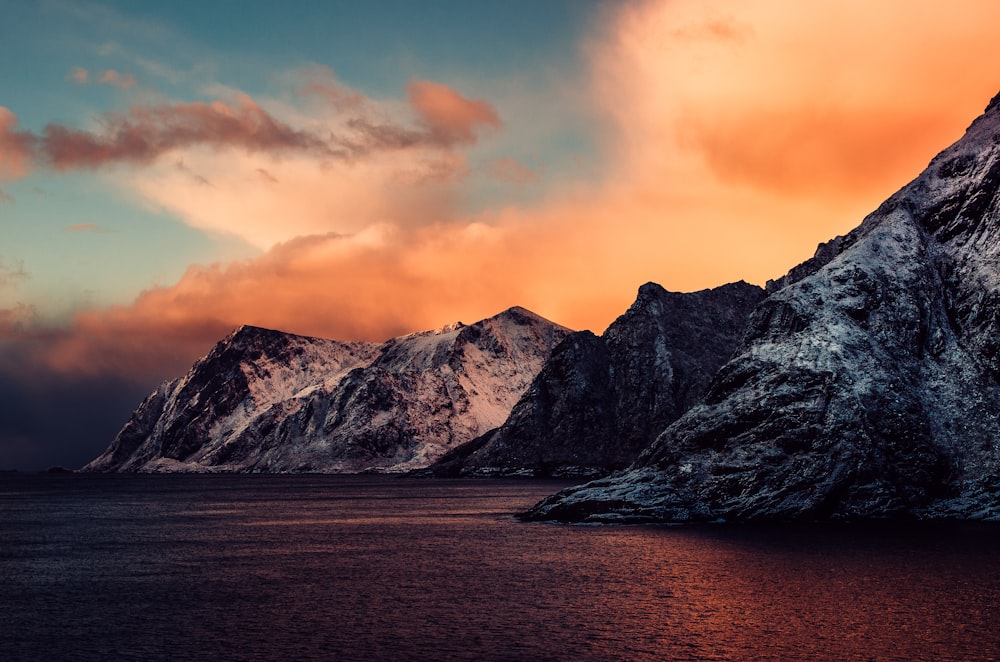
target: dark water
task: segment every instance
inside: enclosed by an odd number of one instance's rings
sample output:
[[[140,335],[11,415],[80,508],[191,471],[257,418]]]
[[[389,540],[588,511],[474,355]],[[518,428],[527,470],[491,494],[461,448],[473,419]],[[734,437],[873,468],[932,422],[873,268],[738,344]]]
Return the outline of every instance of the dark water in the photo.
[[[299,659],[553,659],[778,659],[976,660],[1000,657],[1000,528],[970,525],[760,528],[576,527],[516,523],[510,516],[561,485],[521,481],[428,481],[373,477],[275,476],[36,476],[0,475],[0,660]]]

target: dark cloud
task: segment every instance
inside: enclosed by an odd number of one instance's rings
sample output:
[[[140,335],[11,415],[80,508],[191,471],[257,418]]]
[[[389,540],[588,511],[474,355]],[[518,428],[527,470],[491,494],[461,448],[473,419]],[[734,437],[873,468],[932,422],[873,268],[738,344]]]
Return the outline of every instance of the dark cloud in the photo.
[[[4,308],[0,308],[0,339],[7,336],[21,333],[26,327],[30,327],[36,318],[37,312],[34,306],[27,304],[20,303],[12,307]]]
[[[111,233],[114,231],[93,223],[80,223],[76,224],[73,224],[65,228],[64,232],[69,233],[83,233],[106,234]]]
[[[325,156],[336,156],[327,143],[315,134],[295,129],[275,118],[247,97],[242,97],[235,105],[219,101],[153,106],[134,106],[126,113],[107,113],[101,117],[102,130],[94,132],[68,128],[57,124],[47,125],[40,136],[34,136],[31,141],[31,149],[43,163],[56,170],[95,169],[110,163],[149,163],[170,150],[194,146],[239,147],[251,152],[305,152]]]
[[[3,181],[18,179],[26,174],[34,157],[34,144],[37,138],[31,132],[18,130],[18,121],[14,113],[4,107],[0,106],[0,185]],[[11,197],[0,188],[0,201],[12,201]]]
[[[80,67],[74,67],[66,76],[67,81],[71,80],[79,84],[85,84],[89,82],[90,76],[89,72],[86,68]]]
[[[417,127],[406,126],[395,122],[381,120],[374,116],[362,115],[352,117],[345,122],[350,131],[349,135],[336,137],[335,142],[355,158],[362,157],[371,152],[427,147],[450,150],[462,145],[469,145],[476,141],[477,131],[485,127],[499,128],[502,123],[494,107],[486,100],[468,100],[445,85],[417,79],[407,86],[410,105],[417,117]]]
[[[271,183],[277,184],[279,181],[274,175],[265,169],[259,167],[256,171],[262,178]]]
[[[364,117],[356,117],[348,120],[347,125],[352,135],[336,138],[337,143],[352,154],[355,158],[363,156],[371,152],[389,150],[402,150],[421,146],[429,142],[428,136],[425,132],[387,122],[379,123]]]
[[[178,171],[182,172],[194,182],[202,186],[212,186],[211,182],[202,175],[190,169],[182,159],[174,164]]]
[[[154,384],[133,382],[117,377],[85,378],[34,370],[29,376],[0,371],[0,424],[0,470],[14,469],[32,471],[59,465],[69,468],[79,468],[104,451],[135,407],[153,388]]]
[[[40,470],[53,466],[79,468],[104,451],[139,403],[163,380],[183,375],[195,356],[206,352],[212,343],[203,343],[172,362],[159,357],[156,370],[125,370],[97,372],[66,370],[50,361],[47,353],[52,346],[68,336],[67,330],[40,330],[36,327],[5,329],[0,318],[0,462],[0,470],[14,469],[28,471]],[[109,356],[120,350],[110,344],[99,349]],[[159,347],[147,341],[148,352],[156,353]],[[164,345],[169,345],[170,339],[160,339]]]
[[[0,289],[15,286],[30,277],[28,273],[25,269],[23,260],[18,259],[9,261],[0,255]]]
[[[123,73],[113,70],[106,70],[101,76],[99,80],[101,84],[109,85],[123,89],[130,89],[136,85],[136,80],[131,74]]]
[[[416,116],[416,126],[409,126],[380,116],[363,97],[332,83],[315,83],[305,88],[308,93],[321,94],[343,114],[351,115],[341,119],[347,130],[341,135],[331,131],[297,129],[273,116],[245,95],[232,102],[219,101],[132,107],[126,112],[109,112],[98,117],[99,130],[84,130],[53,123],[44,127],[40,134],[17,130],[17,116],[0,107],[0,179],[15,179],[24,175],[31,164],[59,171],[95,169],[118,163],[146,165],[172,150],[203,146],[219,149],[235,148],[270,154],[309,154],[321,159],[357,160],[375,152],[424,148],[448,150],[476,142],[476,132],[484,127],[499,127],[501,122],[493,106],[484,100],[468,100],[445,85],[417,79],[408,85],[409,102]],[[108,70],[99,81],[128,88],[135,82],[131,77]]]

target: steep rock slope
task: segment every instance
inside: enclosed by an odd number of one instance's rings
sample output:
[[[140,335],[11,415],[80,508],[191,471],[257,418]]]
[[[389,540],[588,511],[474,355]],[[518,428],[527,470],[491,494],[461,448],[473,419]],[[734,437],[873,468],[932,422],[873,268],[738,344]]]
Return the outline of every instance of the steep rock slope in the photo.
[[[266,347],[248,353],[243,347],[242,332],[222,342],[183,379],[160,387],[139,408],[106,453],[85,468],[97,471],[168,471],[319,472],[402,471],[427,465],[449,449],[499,425],[567,330],[518,307],[469,326],[458,324],[437,331],[413,334],[380,345],[337,343],[273,332],[261,341]],[[302,349],[297,353],[284,350],[286,343]],[[269,375],[265,383],[247,376]]]
[[[588,331],[572,334],[560,344],[500,429],[475,441],[477,447],[444,459],[430,469],[440,475],[603,475],[630,465],[655,436],[703,395],[712,376],[731,355],[739,341],[748,316],[763,296],[761,288],[741,282],[695,293],[673,293],[652,282],[642,286],[633,305],[598,338]]]
[[[202,449],[221,445],[245,428],[252,420],[277,404],[302,392],[334,386],[353,368],[369,363],[375,358],[378,345],[371,343],[347,343],[301,336],[250,326],[242,326],[220,342],[183,377],[162,384],[142,402],[104,453],[83,468],[90,471],[197,470],[197,465],[185,467],[185,461],[198,455]]]
[[[908,517],[1000,519],[1000,164],[1000,96],[957,143],[938,155],[921,175],[873,212],[856,230],[821,247],[814,258],[770,285],[772,292],[752,315],[742,346],[717,375],[704,400],[664,431],[628,472],[552,496],[526,514],[526,518],[577,521],[667,521]]]

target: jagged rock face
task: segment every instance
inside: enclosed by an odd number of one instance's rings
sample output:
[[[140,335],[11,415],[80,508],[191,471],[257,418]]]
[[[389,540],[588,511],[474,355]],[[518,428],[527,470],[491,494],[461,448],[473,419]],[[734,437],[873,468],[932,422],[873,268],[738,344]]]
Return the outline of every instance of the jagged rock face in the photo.
[[[348,343],[300,336],[244,325],[216,345],[210,353],[196,363],[185,377],[161,384],[136,410],[106,451],[83,469],[93,471],[182,470],[203,448],[223,444],[246,423],[280,403],[304,391],[336,383],[353,368],[373,361],[378,345],[371,343]]]
[[[525,310],[514,308],[470,326],[458,324],[438,331],[409,335],[378,345],[363,343],[346,344],[255,330],[259,341],[248,349],[240,333],[222,343],[183,379],[163,386],[143,403],[106,453],[86,468],[104,471],[188,471],[319,472],[402,471],[427,465],[447,450],[501,424],[553,348],[569,331]]]
[[[703,395],[713,374],[731,356],[753,307],[763,296],[762,289],[742,282],[709,290],[685,294],[669,292],[651,282],[641,287],[636,302],[598,338],[589,332],[579,332],[564,339],[502,426],[486,438],[476,440],[477,448],[465,454],[459,463],[453,455],[431,470],[448,475],[603,475],[631,464],[654,437]]]
[[[572,334],[561,343],[502,426],[484,439],[476,439],[480,449],[472,453],[458,467],[446,461],[446,470],[437,473],[457,475],[549,475],[584,474],[613,460],[604,448],[615,435],[614,417],[615,399],[611,384],[611,362],[606,344],[588,331]]]
[[[733,359],[720,370],[704,399],[663,432],[628,472],[554,496],[535,507],[526,517],[575,521],[667,521],[911,517],[1000,518],[1000,328],[1000,108],[995,100],[960,141],[935,158],[925,172],[871,214],[856,230],[821,247],[816,257],[769,286],[771,292],[752,315],[744,340]]]
[[[612,357],[613,373],[613,389],[617,397],[617,434],[629,452],[630,460],[670,423],[701,399],[716,372],[732,355],[740,341],[749,316],[765,294],[761,288],[741,281],[704,291],[684,294],[669,292],[653,284],[643,286],[633,307],[603,334]]]

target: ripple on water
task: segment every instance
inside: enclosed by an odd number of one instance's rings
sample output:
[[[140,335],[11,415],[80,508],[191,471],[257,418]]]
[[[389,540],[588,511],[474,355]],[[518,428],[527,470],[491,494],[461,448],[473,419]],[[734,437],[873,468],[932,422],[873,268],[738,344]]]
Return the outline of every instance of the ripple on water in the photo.
[[[5,659],[552,659],[881,659],[904,660],[990,659],[1000,650],[1000,564],[995,563],[1000,527],[962,525],[746,527],[578,527],[517,523],[510,517],[566,483],[519,481],[435,481],[374,477],[298,476],[3,476],[0,483],[0,644]]]

